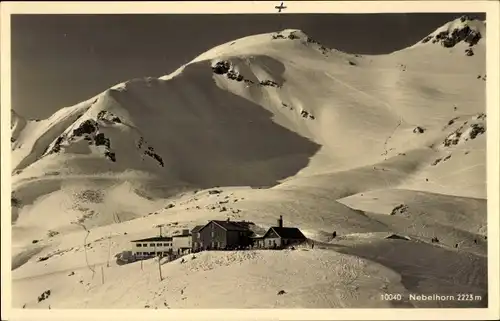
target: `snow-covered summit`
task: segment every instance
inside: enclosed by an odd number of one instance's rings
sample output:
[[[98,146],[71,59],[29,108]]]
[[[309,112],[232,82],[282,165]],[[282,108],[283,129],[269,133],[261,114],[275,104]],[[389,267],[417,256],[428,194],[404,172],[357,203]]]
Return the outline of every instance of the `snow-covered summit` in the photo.
[[[449,22],[438,28],[419,42],[419,44],[439,44],[446,48],[451,48],[460,43],[464,43],[469,47],[473,47],[480,43],[484,43],[484,39],[486,35],[486,25],[485,21],[471,18],[467,16],[461,16],[461,17]]]
[[[312,52],[317,52],[324,55],[335,52],[340,53],[333,48],[328,48],[323,45],[299,29],[284,29],[284,30],[248,36],[225,43],[215,47],[196,57],[192,62],[212,59],[215,57],[220,57],[240,55],[265,54],[271,54],[277,52],[287,52],[305,55]]]

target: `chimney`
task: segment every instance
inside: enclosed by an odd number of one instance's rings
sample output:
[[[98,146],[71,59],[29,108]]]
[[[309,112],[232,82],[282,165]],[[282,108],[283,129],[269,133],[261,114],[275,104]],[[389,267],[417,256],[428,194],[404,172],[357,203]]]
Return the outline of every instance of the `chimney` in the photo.
[[[283,227],[283,219],[281,214],[280,217],[278,220],[278,227],[281,227],[279,228]]]

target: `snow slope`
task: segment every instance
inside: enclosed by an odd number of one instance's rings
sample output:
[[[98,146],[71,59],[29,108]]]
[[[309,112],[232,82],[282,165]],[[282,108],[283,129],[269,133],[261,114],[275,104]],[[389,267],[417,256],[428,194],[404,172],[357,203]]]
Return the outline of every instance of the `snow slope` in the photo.
[[[236,307],[383,307],[394,304],[376,299],[384,292],[420,293],[466,291],[486,296],[486,180],[485,23],[464,17],[446,24],[413,46],[383,56],[361,56],[327,48],[299,30],[291,29],[239,39],[208,50],[171,74],[158,78],[133,79],[115,86],[75,106],[63,108],[46,120],[32,121],[12,112],[12,207],[14,306],[75,308],[84,307],[212,307],[222,305]],[[165,263],[162,268],[169,281],[156,282],[157,267],[154,262],[117,266],[112,255],[128,249],[130,239],[154,235],[157,224],[166,224],[167,233],[215,219],[232,218],[250,220],[263,230],[273,224],[278,216],[283,214],[286,224],[297,226],[321,248],[287,252],[214,252],[201,254],[186,263]],[[213,284],[210,298],[196,290],[198,284]],[[50,299],[37,303],[36,296],[51,287]],[[436,303],[432,306],[456,306],[457,302]],[[385,239],[394,233],[408,240]],[[209,194],[209,188],[220,188],[224,193]],[[127,289],[137,288],[137,299]],[[105,283],[95,274],[106,273]],[[420,269],[421,262],[429,260],[433,262]],[[485,306],[483,302],[470,302],[471,306]],[[415,306],[414,302],[399,302],[403,306]],[[288,293],[276,297],[280,288]]]

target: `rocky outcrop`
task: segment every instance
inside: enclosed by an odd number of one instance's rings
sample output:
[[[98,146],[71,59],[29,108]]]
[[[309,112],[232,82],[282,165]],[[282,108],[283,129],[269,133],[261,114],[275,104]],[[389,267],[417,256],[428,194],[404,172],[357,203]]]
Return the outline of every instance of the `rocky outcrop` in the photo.
[[[264,80],[259,82],[259,84],[262,86],[269,86],[279,88],[282,86],[280,85],[274,81],[272,80]]]
[[[314,120],[315,118],[311,113],[305,110],[302,110],[300,113],[303,118],[308,118]]]
[[[439,158],[434,161],[431,165],[431,166],[435,166],[442,162],[445,162],[451,158],[451,155],[447,155],[447,156],[443,158]]]
[[[281,39],[286,39],[293,40],[300,39],[300,38],[296,33],[296,31],[291,31],[288,35],[284,35],[282,32],[278,32],[272,35],[272,39],[274,40]]]
[[[291,40],[299,39],[301,38],[297,36],[295,32],[291,32],[288,36],[287,38]]]
[[[73,130],[72,135],[78,137],[82,136],[85,134],[92,134],[96,132],[98,128],[98,126],[97,122],[91,119],[89,119],[80,124],[80,126]]]
[[[307,44],[308,43],[316,44],[321,46],[321,43],[320,43],[316,40],[310,37],[307,37],[306,40]]]
[[[106,146],[109,150],[110,146],[110,141],[108,137],[107,139],[103,133],[97,133],[99,134],[95,135],[94,141],[96,146]]]
[[[454,124],[457,119],[459,119],[459,117],[456,117],[452,119],[448,122],[448,124],[446,125],[450,126]]]
[[[466,23],[473,20],[466,16],[461,16],[460,21],[464,24],[460,27],[449,30],[445,30],[433,35],[432,34],[427,36],[421,40],[421,43],[426,43],[430,42],[439,44],[446,48],[451,48],[455,47],[458,43],[463,42],[467,43],[469,47],[473,47],[482,39],[482,35],[479,31],[472,28]],[[468,48],[465,53],[468,57],[474,55],[472,48]]]
[[[238,81],[243,81],[244,77],[240,74],[236,72],[233,70],[229,70],[227,74],[226,73],[227,78]]]
[[[469,56],[473,56],[474,54],[473,50],[470,48],[469,48],[465,50],[466,55]]]
[[[435,160],[431,165],[431,166],[435,166],[441,162],[442,158],[439,158]]]
[[[443,31],[437,34],[432,41],[434,43],[440,43],[443,47],[450,48],[454,47],[457,44],[463,41],[467,43],[471,47],[477,44],[482,37],[480,33],[477,31],[472,30],[469,26],[465,26],[460,29],[454,29],[450,32],[446,31]]]
[[[421,40],[422,43],[426,43],[430,41],[432,38],[433,40],[433,36],[431,35],[426,36],[423,40]]]
[[[446,138],[445,139],[443,143],[444,146],[447,147],[454,145],[457,145],[460,140],[460,138],[462,134],[462,132],[458,131],[456,131],[450,135]]]
[[[45,300],[49,298],[51,294],[51,290],[47,290],[45,291],[39,296],[38,297],[38,303],[40,303],[40,302]]]
[[[83,122],[70,133],[72,134],[63,134],[57,138],[48,153],[49,154],[59,153],[64,145],[79,139],[82,139],[88,142],[88,145],[103,146],[105,147],[104,152],[104,156],[112,162],[116,162],[116,157],[115,153],[111,151],[111,143],[110,139],[106,137],[104,133],[99,132],[100,125],[99,122],[105,122],[106,124],[115,123],[121,123],[121,120],[117,117],[110,113],[102,110],[97,116],[97,120],[92,119],[88,119]]]
[[[466,141],[475,139],[479,135],[486,133],[486,126],[484,122],[487,114],[481,113],[479,115],[475,116],[471,122],[467,121],[444,139],[443,144],[444,147],[448,147],[459,144],[462,141]]]
[[[393,209],[390,214],[390,215],[403,214],[407,212],[408,210],[408,206],[404,204],[400,204],[394,208]]]
[[[113,162],[116,162],[116,156],[114,152],[106,151],[105,150],[104,156],[108,159]]]
[[[164,163],[162,158],[156,153],[152,147],[148,147],[148,149],[144,151],[145,155],[146,155],[152,158],[156,161],[157,161],[160,166],[163,167],[164,167]]]
[[[327,55],[331,50],[324,46],[319,42],[308,36],[305,37],[305,39],[300,37],[301,36],[297,35],[297,31],[291,31],[288,35],[284,34],[281,32],[276,33],[272,35],[272,39],[275,40],[281,39],[282,40],[300,40],[305,44],[313,44],[323,55]]]
[[[413,129],[413,133],[420,134],[424,133],[425,131],[425,129],[420,126],[418,126]]]
[[[248,84],[253,84],[253,81],[244,78],[244,76],[234,69],[231,63],[228,61],[222,60],[224,61],[219,61],[212,65],[212,71],[216,74],[220,75],[224,75],[229,79],[234,80],[239,82],[243,81]]]
[[[480,124],[472,124],[470,125],[472,129],[470,132],[470,139],[475,139],[477,136],[486,132],[484,125]]]
[[[228,73],[231,68],[231,65],[229,61],[217,61],[212,67],[213,72],[216,74],[224,74]]]
[[[164,162],[161,156],[155,152],[154,148],[151,146],[149,146],[143,137],[140,137],[139,141],[137,143],[137,148],[142,151],[143,151],[143,154],[151,158],[157,162],[161,167],[164,167]]]
[[[102,110],[104,111],[100,111],[97,116],[97,120],[105,121],[113,123],[122,123],[121,119],[113,114],[113,113],[106,111]]]
[[[484,120],[486,119],[486,115],[485,113],[481,113],[479,114],[474,118],[477,120]]]

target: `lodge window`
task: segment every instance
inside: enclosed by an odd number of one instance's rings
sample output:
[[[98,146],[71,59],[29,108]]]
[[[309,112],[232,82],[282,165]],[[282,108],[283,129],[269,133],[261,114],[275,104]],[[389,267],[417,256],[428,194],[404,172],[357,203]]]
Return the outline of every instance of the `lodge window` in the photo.
[[[150,246],[153,247],[155,246],[155,243],[150,243]]]
[[[146,247],[148,246],[148,244],[144,244],[141,246]]]
[[[211,237],[213,238],[215,235],[214,231],[211,232]]]
[[[156,246],[162,246],[162,243],[157,243]]]
[[[142,247],[142,244],[136,244],[136,247]]]

